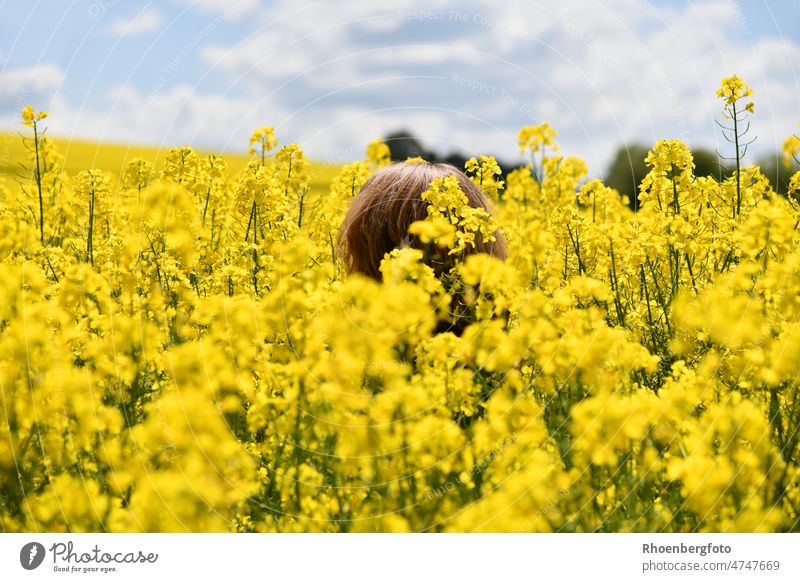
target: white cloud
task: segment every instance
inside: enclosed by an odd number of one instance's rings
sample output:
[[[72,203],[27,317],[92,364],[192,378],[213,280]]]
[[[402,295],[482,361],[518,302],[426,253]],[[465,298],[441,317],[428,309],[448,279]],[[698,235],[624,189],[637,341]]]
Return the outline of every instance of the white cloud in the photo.
[[[735,72],[745,77],[764,100],[753,127],[773,146],[784,138],[775,132],[799,107],[790,103],[797,83],[793,70],[800,46],[784,39],[752,37],[735,3],[727,0],[705,0],[659,9],[644,0],[560,1],[557,5],[511,0],[497,0],[489,10],[485,2],[467,1],[457,6],[445,0],[378,1],[367,3],[314,2],[299,6],[294,0],[278,0],[263,11],[259,30],[235,46],[208,45],[201,55],[208,64],[228,73],[231,85],[252,95],[267,94],[292,115],[291,134],[299,141],[314,139],[313,149],[328,157],[343,149],[345,140],[378,135],[402,127],[415,129],[428,144],[444,152],[458,145],[467,152],[492,151],[511,161],[517,157],[516,130],[521,125],[547,120],[559,131],[563,152],[586,154],[593,171],[600,172],[619,144],[636,140],[649,144],[662,137],[684,138],[694,146],[724,147],[712,121],[720,112],[714,93],[721,78]]]
[[[171,0],[175,3],[187,6],[202,12],[221,14],[226,18],[232,20],[236,20],[252,16],[262,8],[260,0]]]
[[[368,115],[370,132],[347,132],[378,134],[402,127],[424,127],[428,143],[446,150],[448,142],[457,142],[465,150],[489,149],[489,134],[494,142],[490,148],[508,158],[516,157],[515,130],[502,132],[505,141],[499,142],[497,128],[548,120],[561,128],[570,129],[583,123],[607,127],[608,113],[602,106],[604,102],[621,112],[629,106],[616,85],[585,71],[592,68],[607,76],[608,65],[620,61],[609,49],[599,50],[620,34],[620,28],[631,27],[636,20],[629,16],[622,22],[618,15],[636,14],[637,1],[619,0],[599,6],[567,0],[554,12],[533,4],[505,0],[495,3],[489,12],[485,3],[469,2],[455,9],[446,1],[353,3],[344,11],[339,3],[325,2],[302,8],[282,0],[265,17],[265,28],[236,46],[208,46],[203,55],[208,63],[231,74],[231,82],[256,93],[268,87],[275,98],[306,117],[306,128],[298,127],[300,138],[320,131],[312,119],[336,119],[344,102]],[[447,118],[449,111],[458,111],[462,116],[445,125],[429,123],[432,118]],[[385,113],[397,107],[409,106],[401,117]],[[365,123],[365,117],[351,116],[351,123]],[[648,13],[641,18],[649,24],[656,17]],[[458,126],[459,140],[447,137]],[[441,135],[430,131],[441,126]]]
[[[159,11],[152,7],[148,7],[140,11],[136,15],[129,19],[120,18],[115,20],[109,25],[108,30],[110,33],[123,38],[128,38],[156,31],[161,27],[163,20]]]
[[[52,107],[54,98],[64,81],[64,70],[50,62],[29,67],[24,67],[0,69],[0,111],[17,116],[23,107],[29,104],[33,105],[37,110],[43,110]],[[14,118],[13,124],[17,123],[18,119]]]
[[[129,88],[115,90],[105,110],[78,117],[74,131],[141,141],[185,142],[220,148],[243,149],[250,129],[261,124],[275,124],[282,142],[295,141],[305,144],[311,156],[341,161],[343,153],[358,158],[369,139],[404,127],[413,130],[436,150],[494,153],[509,161],[517,160],[516,133],[521,125],[548,121],[557,129],[564,154],[585,156],[594,173],[600,173],[618,145],[635,141],[651,144],[658,138],[679,137],[696,146],[727,148],[713,122],[722,112],[714,93],[721,78],[736,72],[745,78],[755,90],[756,112],[752,125],[761,152],[775,147],[795,129],[800,113],[800,85],[795,67],[800,60],[800,44],[785,38],[754,35],[731,0],[697,0],[665,8],[644,0],[560,0],[557,4],[515,0],[453,2],[449,0],[376,0],[369,2],[270,0],[172,0],[231,19],[246,14],[253,31],[238,42],[205,41],[199,45],[202,91],[184,77],[148,95]],[[63,80],[55,71],[40,89],[52,94]]]
[[[169,89],[145,94],[129,86],[116,86],[107,93],[102,114],[94,109],[70,109],[64,106],[47,120],[52,133],[69,138],[83,138],[122,143],[137,143],[167,146],[188,144],[195,147],[223,151],[241,151],[247,148],[247,140],[253,128],[268,123],[277,124],[275,120],[287,118],[287,114],[274,104],[260,98],[244,98],[201,92],[188,85],[178,85]]]

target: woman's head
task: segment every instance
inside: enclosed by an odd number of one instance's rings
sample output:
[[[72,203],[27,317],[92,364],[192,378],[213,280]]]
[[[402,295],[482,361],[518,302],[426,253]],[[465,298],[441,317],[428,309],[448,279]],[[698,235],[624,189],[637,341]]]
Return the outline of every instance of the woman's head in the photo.
[[[408,236],[408,229],[411,224],[426,217],[428,203],[421,198],[421,194],[427,190],[434,179],[449,176],[455,176],[471,207],[492,211],[485,193],[455,166],[445,163],[421,162],[417,163],[394,163],[376,172],[364,185],[353,201],[341,228],[339,242],[339,252],[349,273],[361,273],[380,281],[380,264],[385,254],[407,243],[417,247],[416,241]],[[495,232],[496,241],[477,241],[473,252],[482,252],[504,259],[507,255],[506,245],[501,233]]]

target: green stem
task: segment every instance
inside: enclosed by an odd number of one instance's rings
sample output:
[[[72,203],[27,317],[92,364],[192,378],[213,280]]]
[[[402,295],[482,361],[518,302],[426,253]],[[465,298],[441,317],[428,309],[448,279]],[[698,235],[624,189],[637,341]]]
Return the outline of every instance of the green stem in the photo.
[[[39,219],[40,233],[40,240],[42,244],[44,244],[43,221],[43,196],[41,180],[40,158],[39,153],[39,137],[37,124],[35,120],[33,123],[34,137],[36,168],[35,174],[36,178],[39,202],[40,220]]]
[[[673,203],[673,207],[676,214],[680,214],[680,207],[678,195],[677,188],[675,181],[674,172],[671,180],[673,187],[673,196],[674,194]]]
[[[205,223],[207,211],[209,204],[211,192],[211,186],[209,185],[206,198],[203,212],[202,221],[204,227]]]
[[[258,295],[259,293],[257,276],[260,269],[259,268],[257,245],[257,208],[254,202],[253,213],[253,249],[252,253],[254,265],[253,270],[253,282],[255,294]]]
[[[671,326],[668,315],[669,305],[665,299],[660,286],[658,282],[656,273],[653,265],[648,258],[647,263],[652,276],[656,292],[656,299],[663,312],[668,332],[671,334]]]
[[[248,224],[246,230],[245,242],[249,241],[249,236],[253,220],[253,217],[256,210],[256,204],[255,200],[254,200],[251,207],[251,211],[249,217]]]
[[[617,273],[615,256],[612,242],[610,245],[610,252],[611,264],[610,279],[615,298],[614,300],[618,321],[621,325],[625,326],[625,316],[621,300],[619,288],[619,283]]]
[[[95,190],[93,184],[90,195],[89,212],[89,221],[87,241],[87,255],[90,263],[93,265],[93,241],[94,219]]]
[[[646,282],[646,278],[644,269],[644,265],[640,265],[640,276],[642,288],[644,292],[648,318],[648,327],[651,332],[651,340],[653,344],[653,351],[658,353],[658,347],[656,343],[655,332],[655,327],[653,324],[653,320],[652,311],[650,305],[649,291]]]
[[[299,198],[299,207],[298,224],[298,228],[302,228],[302,222],[304,210],[304,202],[306,194],[304,192]]]
[[[736,107],[735,101],[732,105],[734,129],[734,136],[736,152],[736,207],[734,213],[734,218],[740,214],[741,210],[741,198],[740,175],[740,155],[739,142],[738,125]]]

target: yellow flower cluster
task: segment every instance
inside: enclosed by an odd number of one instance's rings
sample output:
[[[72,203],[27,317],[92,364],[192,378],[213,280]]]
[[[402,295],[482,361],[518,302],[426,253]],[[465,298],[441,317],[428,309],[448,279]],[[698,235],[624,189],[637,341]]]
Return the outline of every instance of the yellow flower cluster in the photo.
[[[500,193],[505,185],[504,181],[498,178],[503,173],[496,160],[493,156],[480,155],[479,158],[470,158],[465,164],[465,169],[471,180],[494,199],[498,198]]]
[[[275,148],[277,144],[274,128],[268,126],[264,126],[254,131],[249,140],[249,154],[254,156],[257,152],[260,155],[265,154]]]
[[[46,111],[35,112],[34,108],[29,105],[24,107],[21,113],[23,126],[33,128],[36,122],[42,121],[48,117],[48,112]]]
[[[222,159],[184,147],[171,150],[158,172],[145,159],[130,160],[120,179],[95,169],[64,176],[58,153],[35,127],[29,181],[1,192],[0,215],[0,526],[5,531],[797,531],[800,527],[800,236],[800,209],[793,199],[777,196],[757,167],[743,167],[723,181],[695,176],[691,151],[679,140],[658,141],[646,158],[650,170],[640,186],[638,213],[599,180],[584,180],[588,169],[580,159],[556,156],[555,132],[546,124],[520,132],[520,147],[537,158],[500,181],[496,160],[483,156],[468,161],[466,171],[494,199],[495,215],[471,207],[456,178],[436,179],[422,196],[428,216],[410,227],[421,244],[396,249],[382,259],[382,282],[344,273],[336,252],[336,233],[349,204],[372,173],[388,161],[385,145],[371,142],[365,160],[345,165],[326,193],[311,190],[308,162],[298,145],[278,146],[273,129],[259,128],[250,141],[252,160],[233,176]],[[499,227],[509,245],[507,261],[474,252],[478,240],[490,241]],[[722,97],[732,104],[749,93],[736,77],[723,81]],[[46,118],[26,108],[22,123],[30,127]]]
[[[388,165],[391,161],[391,152],[388,146],[379,139],[376,139],[368,144],[366,150],[366,157],[368,162],[372,165],[379,168]]]
[[[791,168],[794,161],[800,165],[800,137],[797,135],[792,135],[785,140],[782,147],[784,156],[784,164],[786,168]],[[798,129],[800,129],[800,123],[798,123]]]
[[[740,99],[754,95],[752,89],[746,85],[740,77],[733,75],[733,76],[723,79],[720,86],[717,91],[716,95],[724,100],[724,103],[728,106],[734,106]],[[752,113],[754,112],[754,102],[748,102],[745,106],[746,110]]]
[[[522,153],[529,152],[532,154],[544,149],[547,145],[552,149],[559,150],[555,141],[556,131],[546,122],[536,126],[525,126],[521,128],[518,134],[518,145]]]
[[[448,248],[448,254],[463,257],[469,250],[474,249],[479,241],[492,242],[496,240],[495,233],[498,228],[497,222],[487,210],[470,206],[467,197],[460,188],[457,178],[453,176],[434,179],[427,190],[421,194],[421,199],[429,203],[427,210],[428,215],[425,220],[412,223],[408,233],[418,235],[423,243],[435,242],[438,247]]]

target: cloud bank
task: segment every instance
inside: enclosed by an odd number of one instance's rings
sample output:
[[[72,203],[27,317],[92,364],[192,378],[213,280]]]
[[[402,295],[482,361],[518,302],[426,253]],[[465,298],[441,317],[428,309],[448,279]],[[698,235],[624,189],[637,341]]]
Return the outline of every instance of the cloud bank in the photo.
[[[795,63],[800,62],[800,45],[790,38],[761,34],[733,1],[721,0],[673,3],[664,8],[643,0],[563,1],[557,3],[511,0],[493,2],[425,0],[353,2],[276,0],[259,6],[257,0],[180,2],[182,10],[195,16],[182,44],[164,51],[162,68],[140,79],[117,82],[103,89],[103,106],[89,114],[71,103],[53,115],[54,129],[79,136],[166,144],[185,142],[213,148],[244,149],[249,131],[257,125],[274,124],[281,142],[300,142],[314,158],[334,160],[357,157],[352,148],[400,127],[412,130],[436,151],[491,152],[510,160],[517,159],[516,134],[520,126],[548,121],[558,132],[563,152],[585,157],[594,173],[600,173],[619,144],[634,141],[650,144],[659,138],[681,138],[695,146],[726,148],[713,121],[721,115],[715,92],[721,78],[736,72],[754,88],[756,108],[753,130],[759,136],[757,152],[772,149],[794,130],[800,115],[800,88]],[[70,84],[70,68],[49,63],[49,82],[40,82],[20,69],[0,72],[0,97],[6,122],[9,101],[23,89],[43,101],[60,97],[60,84]],[[155,20],[142,21],[144,10],[124,30],[144,33]],[[175,72],[189,68],[194,74],[188,80]],[[180,18],[170,27],[182,27]]]

